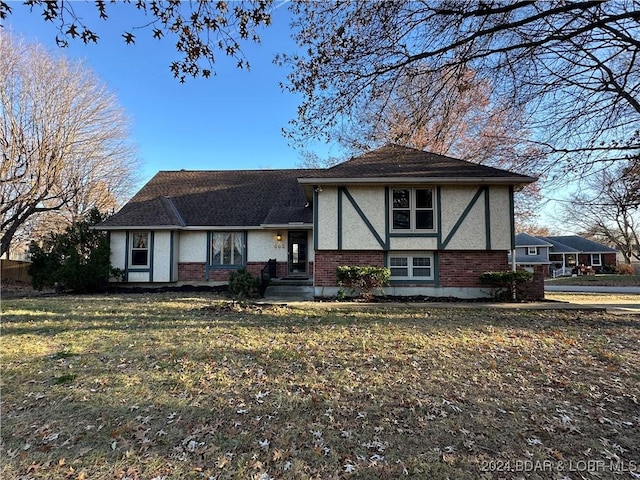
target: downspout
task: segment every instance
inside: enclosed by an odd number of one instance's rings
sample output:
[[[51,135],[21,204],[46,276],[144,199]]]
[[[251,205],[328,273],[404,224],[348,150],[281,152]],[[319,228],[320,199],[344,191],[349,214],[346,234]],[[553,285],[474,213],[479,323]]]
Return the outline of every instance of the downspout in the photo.
[[[517,271],[516,260],[516,250],[517,249],[513,248],[511,253],[512,255],[512,272],[516,272]],[[512,285],[512,298],[514,301],[517,300],[516,287],[515,278]]]
[[[514,196],[514,185],[509,185],[509,198],[510,220],[510,225],[512,264],[512,272],[516,272],[517,269],[516,264],[516,253],[515,230],[515,219]],[[516,293],[515,274],[513,275],[514,279],[512,285],[512,298],[514,302],[516,299]]]

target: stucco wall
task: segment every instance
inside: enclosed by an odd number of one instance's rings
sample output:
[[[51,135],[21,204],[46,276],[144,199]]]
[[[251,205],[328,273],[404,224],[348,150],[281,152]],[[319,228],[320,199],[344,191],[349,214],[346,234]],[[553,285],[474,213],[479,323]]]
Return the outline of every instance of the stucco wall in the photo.
[[[277,241],[275,237],[278,231],[264,230],[258,231],[249,231],[247,237],[247,262],[265,262],[270,259],[274,258],[279,262],[287,262],[287,231],[279,231],[282,235],[282,241]]]
[[[445,247],[449,250],[478,250],[486,248],[485,207],[484,197],[481,195],[471,209]],[[441,223],[442,227],[441,236],[444,241],[450,234],[478,191],[478,186],[446,186],[441,188]]]
[[[402,237],[402,232],[386,232],[386,217],[391,213],[386,211],[385,192],[384,186],[349,186],[345,188],[384,242],[389,234],[389,250],[438,250],[438,235],[446,250],[509,250],[511,246],[511,215],[509,186],[487,186],[481,187],[477,185],[463,186],[452,185],[440,187],[440,204],[436,206],[435,223],[441,225],[441,229],[428,236],[421,236],[417,231]],[[324,187],[317,197],[318,235],[318,250],[338,250],[338,206],[341,205],[342,229],[340,233],[342,250],[356,250],[361,249],[384,250],[345,193],[339,194],[339,187]],[[487,224],[490,229],[489,239],[487,235]]]
[[[181,263],[206,262],[207,248],[207,235],[205,231],[182,231],[180,234],[180,248],[178,257],[178,261]]]
[[[491,248],[495,250],[507,249],[511,249],[511,226],[510,222],[511,210],[509,186],[492,186],[489,190],[490,207],[491,241]]]
[[[437,237],[390,237],[390,250],[438,250],[438,241]]]
[[[382,247],[349,199],[346,194],[342,193],[342,250],[382,249]],[[361,187],[351,186],[346,189],[379,236],[384,240],[385,236],[385,193],[384,188],[377,187]]]
[[[153,245],[154,249],[153,256],[153,282],[171,282],[171,233],[168,231],[154,231],[154,241]]]
[[[149,282],[150,280],[150,273],[148,272],[128,272],[127,282]]]
[[[313,207],[317,209],[318,225],[318,229],[317,233],[318,239],[318,244],[315,250],[337,249],[337,187],[325,186],[317,195],[317,204]]]
[[[118,268],[124,270],[125,266],[125,261],[127,253],[126,250],[126,232],[122,231],[112,231],[110,234],[110,260],[111,264],[114,268]]]

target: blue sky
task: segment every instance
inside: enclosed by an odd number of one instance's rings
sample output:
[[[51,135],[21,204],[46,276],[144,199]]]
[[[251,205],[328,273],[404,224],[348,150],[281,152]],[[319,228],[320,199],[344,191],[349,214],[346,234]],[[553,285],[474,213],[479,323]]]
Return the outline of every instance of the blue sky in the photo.
[[[120,104],[131,121],[131,132],[143,165],[142,180],[146,181],[159,170],[192,169],[229,169],[294,168],[300,161],[300,153],[289,146],[280,131],[295,116],[299,98],[280,89],[279,82],[285,80],[287,70],[271,63],[275,54],[294,51],[295,43],[290,39],[287,7],[284,3],[273,11],[273,24],[262,32],[262,44],[244,44],[243,49],[252,66],[250,71],[237,69],[233,59],[220,55],[214,67],[217,75],[207,79],[188,79],[184,85],[172,76],[168,65],[180,57],[171,38],[153,39],[150,29],[135,31],[136,45],[126,45],[121,35],[132,26],[145,23],[130,15],[135,13],[134,5],[107,4],[108,21],[99,20],[93,3],[73,2],[72,6],[100,36],[98,44],[86,45],[79,40],[70,42],[68,48],[61,49],[55,45],[56,25],[43,20],[38,12],[31,13],[21,2],[11,2],[13,12],[4,24],[7,30],[30,41],[37,41],[56,53],[85,62],[117,97]]]
[[[56,24],[42,20],[38,9],[31,13],[21,2],[11,1],[13,12],[4,23],[5,29],[30,41],[37,41],[55,53],[85,62],[115,95],[131,122],[132,139],[137,146],[142,169],[139,173],[140,186],[160,170],[179,170],[294,168],[301,162],[300,152],[290,147],[280,131],[295,116],[300,97],[281,90],[279,83],[285,81],[287,70],[272,63],[276,53],[295,51],[296,45],[290,37],[288,4],[284,0],[277,3],[272,15],[273,25],[261,31],[262,44],[243,43],[243,50],[251,65],[251,71],[237,69],[235,60],[220,54],[214,67],[217,75],[208,79],[190,78],[182,85],[169,70],[170,62],[180,59],[172,38],[153,39],[151,29],[134,30],[136,45],[126,45],[121,34],[149,21],[149,17],[138,15],[133,4],[107,3],[108,21],[100,20],[93,2],[66,2],[101,36],[98,44],[86,45],[79,40],[70,42],[68,48],[61,49],[55,44]],[[323,157],[340,155],[339,147],[314,144],[309,148]],[[549,217],[549,206],[541,218]]]

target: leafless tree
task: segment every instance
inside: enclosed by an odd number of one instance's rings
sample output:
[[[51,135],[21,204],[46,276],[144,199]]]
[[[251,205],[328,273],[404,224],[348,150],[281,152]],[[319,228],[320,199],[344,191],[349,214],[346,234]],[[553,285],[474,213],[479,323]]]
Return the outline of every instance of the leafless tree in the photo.
[[[447,75],[447,83],[464,85],[467,72],[472,71],[494,85],[493,100],[507,102],[525,112],[524,120],[534,133],[533,139],[548,156],[547,170],[557,178],[568,178],[568,174],[582,175],[610,162],[627,158],[640,150],[636,135],[640,118],[640,0],[552,2],[519,1],[509,2],[466,0],[451,1],[374,2],[355,0],[349,2],[299,2],[294,4],[294,35],[302,53],[281,57],[279,61],[292,67],[286,86],[292,91],[303,95],[297,118],[287,131],[293,141],[306,142],[309,137],[331,138],[336,126],[350,118],[365,105],[376,104],[381,109],[386,106],[405,79],[420,76]],[[434,92],[425,110],[455,107],[457,98],[445,90]],[[416,81],[416,95],[423,84]]]
[[[539,148],[530,141],[526,125],[522,120],[522,112],[508,102],[492,100],[492,86],[486,79],[478,78],[475,72],[468,71],[455,83],[447,72],[428,73],[399,78],[395,89],[382,106],[373,100],[354,113],[352,121],[340,126],[333,135],[349,155],[357,155],[381,145],[391,143],[401,145],[534,176],[542,169],[543,155]],[[516,194],[516,220],[519,231],[534,226],[538,214],[541,194],[539,184],[530,184]],[[315,155],[306,152],[301,163],[304,167],[330,166],[336,163],[337,158],[330,158],[323,162]]]
[[[0,223],[1,237],[0,254],[6,254],[15,235],[30,235],[21,230],[28,226],[33,229],[45,217],[51,219],[52,212],[56,212],[56,225],[64,227],[94,207],[106,212],[114,208],[129,195],[135,185],[137,162],[129,137],[127,120],[115,99],[86,67],[49,54],[39,45],[26,43],[0,32],[0,179]]]
[[[564,208],[563,216],[566,224],[571,225],[577,230],[594,239],[610,245],[620,251],[627,263],[640,260],[640,198],[637,187],[637,176],[629,175],[629,172],[640,167],[640,159],[636,158],[614,168],[603,171],[591,178],[581,190]]]

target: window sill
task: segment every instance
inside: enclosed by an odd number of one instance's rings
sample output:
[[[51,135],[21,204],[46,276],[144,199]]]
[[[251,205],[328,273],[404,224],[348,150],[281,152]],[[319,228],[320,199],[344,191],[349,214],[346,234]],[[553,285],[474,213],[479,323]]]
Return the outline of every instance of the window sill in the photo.
[[[389,285],[392,286],[410,285],[414,284],[427,285],[432,284],[430,285],[435,285],[435,279],[412,279],[406,278],[408,279],[392,279],[389,281]]]
[[[438,234],[438,232],[434,230],[425,230],[421,231],[421,230],[416,231],[414,230],[392,230],[389,235],[392,237],[436,237]]]

